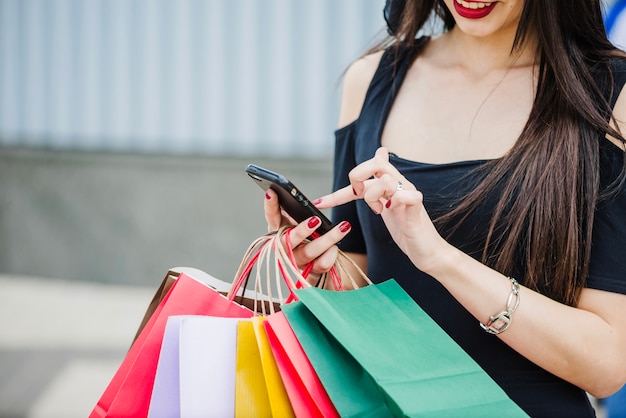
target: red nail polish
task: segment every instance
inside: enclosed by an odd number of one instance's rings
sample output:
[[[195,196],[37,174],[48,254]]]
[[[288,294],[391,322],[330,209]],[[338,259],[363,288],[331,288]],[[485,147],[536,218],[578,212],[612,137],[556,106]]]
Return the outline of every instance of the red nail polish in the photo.
[[[343,221],[339,226],[339,230],[343,233],[344,233],[351,229],[351,224],[347,221]]]
[[[265,196],[267,200],[270,200],[271,198],[270,194],[266,192]]]
[[[318,217],[314,217],[310,218],[307,224],[308,227],[312,229],[318,227],[321,221]]]
[[[357,195],[357,193],[355,189],[354,188],[353,186],[352,188],[353,193],[356,197]]]
[[[390,201],[392,200],[388,200],[385,204],[386,209],[387,208],[390,208],[392,202]]]
[[[323,199],[319,198],[315,200],[311,203],[315,206],[319,205],[322,201],[322,200]]]

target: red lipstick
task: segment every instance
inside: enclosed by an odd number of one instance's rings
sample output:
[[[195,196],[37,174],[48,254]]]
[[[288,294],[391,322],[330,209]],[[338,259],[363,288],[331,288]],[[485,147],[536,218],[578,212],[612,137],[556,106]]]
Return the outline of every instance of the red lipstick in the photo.
[[[456,0],[455,0],[454,5],[456,12],[462,17],[470,19],[478,19],[486,17],[494,8],[497,2],[492,2],[487,6],[480,8],[475,9],[467,8],[462,5]],[[487,3],[486,1],[482,3]],[[470,3],[470,1],[467,2]]]

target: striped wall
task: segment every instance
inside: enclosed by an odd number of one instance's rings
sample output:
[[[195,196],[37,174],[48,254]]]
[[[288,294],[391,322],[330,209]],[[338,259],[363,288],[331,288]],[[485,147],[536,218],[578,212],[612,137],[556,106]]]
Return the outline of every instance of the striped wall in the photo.
[[[65,149],[220,155],[322,156],[330,153],[338,109],[340,76],[347,64],[365,50],[381,32],[383,0],[0,0],[0,145]]]

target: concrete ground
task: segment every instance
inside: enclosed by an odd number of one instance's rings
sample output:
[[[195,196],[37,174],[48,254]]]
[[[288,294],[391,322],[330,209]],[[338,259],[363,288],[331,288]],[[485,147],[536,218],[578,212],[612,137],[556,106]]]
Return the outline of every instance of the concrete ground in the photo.
[[[148,287],[56,280],[45,278],[0,275],[0,316],[3,320],[0,326],[0,418],[72,418],[87,417],[123,358],[155,289]]]

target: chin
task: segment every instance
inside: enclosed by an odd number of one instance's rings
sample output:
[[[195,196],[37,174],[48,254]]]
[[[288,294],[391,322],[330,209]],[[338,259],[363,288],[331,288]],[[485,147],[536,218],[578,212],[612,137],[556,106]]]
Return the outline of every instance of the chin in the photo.
[[[490,23],[475,21],[476,22],[457,21],[455,29],[463,36],[466,36],[474,38],[483,38],[485,39],[490,38],[497,39],[514,36],[517,27],[511,27],[508,29],[502,26],[497,26]]]

